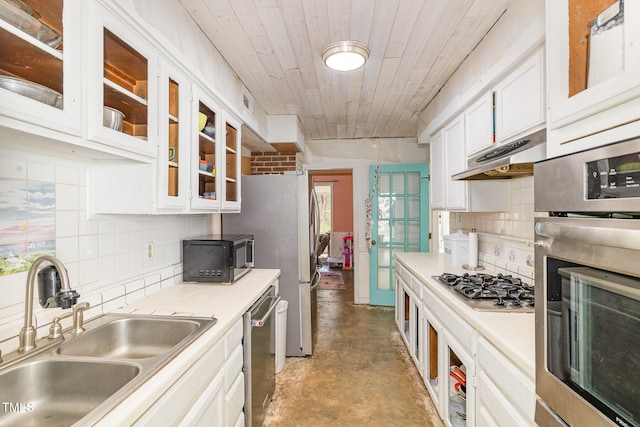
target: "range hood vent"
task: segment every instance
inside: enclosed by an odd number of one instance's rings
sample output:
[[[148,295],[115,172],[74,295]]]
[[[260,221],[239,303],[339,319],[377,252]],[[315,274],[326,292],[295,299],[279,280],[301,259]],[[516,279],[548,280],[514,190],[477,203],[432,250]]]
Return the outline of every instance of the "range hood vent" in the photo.
[[[533,174],[533,163],[546,159],[546,129],[542,129],[528,136],[506,144],[483,151],[468,159],[466,171],[453,175],[451,179],[458,180],[505,179]]]

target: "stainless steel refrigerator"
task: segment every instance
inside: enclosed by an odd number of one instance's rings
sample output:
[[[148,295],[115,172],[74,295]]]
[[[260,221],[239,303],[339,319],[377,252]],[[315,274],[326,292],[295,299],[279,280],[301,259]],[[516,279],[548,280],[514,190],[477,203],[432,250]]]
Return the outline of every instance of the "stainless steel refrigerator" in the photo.
[[[255,239],[254,254],[254,264],[256,268],[277,268],[281,270],[279,281],[279,295],[288,302],[286,346],[286,356],[306,356],[312,354],[317,334],[317,287],[320,277],[316,269],[316,252],[319,226],[317,200],[306,173],[290,174],[281,175],[263,175],[243,176],[241,190],[242,203],[241,214],[223,214],[222,231],[226,233],[240,233],[253,234]]]

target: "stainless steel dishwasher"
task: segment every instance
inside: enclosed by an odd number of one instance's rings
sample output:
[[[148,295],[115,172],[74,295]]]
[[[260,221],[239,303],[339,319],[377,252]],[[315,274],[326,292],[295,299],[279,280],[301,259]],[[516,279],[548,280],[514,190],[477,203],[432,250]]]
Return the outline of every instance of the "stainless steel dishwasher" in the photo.
[[[275,287],[270,287],[260,298],[244,315],[244,341],[243,345],[244,356],[245,392],[245,423],[246,427],[255,426],[262,426],[266,412],[275,388],[275,309],[281,298],[275,295]]]

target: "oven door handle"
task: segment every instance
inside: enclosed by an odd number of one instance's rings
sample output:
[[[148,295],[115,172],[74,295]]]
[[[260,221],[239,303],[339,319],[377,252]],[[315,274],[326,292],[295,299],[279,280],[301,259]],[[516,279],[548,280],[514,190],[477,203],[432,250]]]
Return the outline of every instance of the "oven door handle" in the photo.
[[[271,315],[275,309],[281,298],[280,296],[271,296],[265,299],[263,303],[270,299],[270,306],[268,310],[262,318],[263,319],[254,319],[251,321],[252,327],[263,327],[268,319]]]
[[[593,245],[633,250],[640,250],[640,230],[607,228],[601,227],[589,227],[565,224],[558,222],[540,222],[535,224],[535,230],[538,235],[554,239],[565,239],[577,241]]]
[[[573,346],[573,342],[571,332],[571,324],[570,319],[571,311],[569,307],[569,303],[563,302],[562,306],[563,334],[563,347],[562,361],[561,361],[564,372],[567,378],[574,379],[573,372],[571,366],[571,357]]]

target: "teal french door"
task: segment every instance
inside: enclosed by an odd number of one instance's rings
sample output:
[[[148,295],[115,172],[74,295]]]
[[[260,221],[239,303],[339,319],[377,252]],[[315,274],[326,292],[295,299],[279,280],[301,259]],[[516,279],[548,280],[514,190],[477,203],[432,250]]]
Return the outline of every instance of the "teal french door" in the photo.
[[[370,167],[371,220],[370,283],[370,305],[394,306],[395,301],[395,293],[393,275],[393,254],[399,252],[428,252],[429,219],[428,164],[376,165]]]

